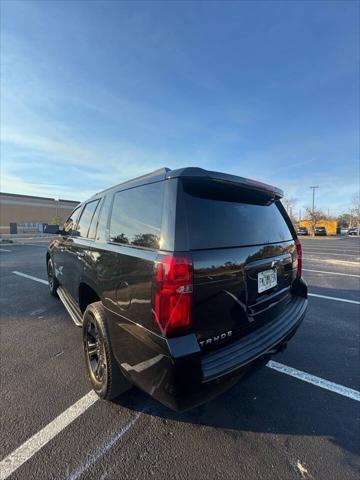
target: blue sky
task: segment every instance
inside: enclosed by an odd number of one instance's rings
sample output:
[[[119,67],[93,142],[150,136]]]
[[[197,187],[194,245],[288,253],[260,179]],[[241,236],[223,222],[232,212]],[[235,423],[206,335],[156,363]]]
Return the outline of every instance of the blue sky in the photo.
[[[346,209],[359,187],[359,3],[355,1],[264,1],[184,2],[11,1],[1,2],[1,142],[1,191],[83,200],[100,189],[164,166],[172,168],[195,166],[246,176],[277,185],[297,201],[297,210],[311,203],[310,185],[318,184],[317,205],[330,213],[338,213]]]

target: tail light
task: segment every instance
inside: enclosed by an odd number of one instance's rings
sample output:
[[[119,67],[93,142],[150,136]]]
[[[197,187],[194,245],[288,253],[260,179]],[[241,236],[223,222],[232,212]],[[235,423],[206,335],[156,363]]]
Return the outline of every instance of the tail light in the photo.
[[[302,247],[300,241],[297,239],[295,242],[297,253],[297,258],[298,256],[297,263],[297,278],[300,278],[302,273]]]
[[[156,267],[155,288],[153,299],[153,307],[155,319],[164,335],[173,335],[183,333],[190,328],[192,317],[192,300],[193,292],[192,265],[191,257],[183,256],[177,256],[169,255],[161,258]]]

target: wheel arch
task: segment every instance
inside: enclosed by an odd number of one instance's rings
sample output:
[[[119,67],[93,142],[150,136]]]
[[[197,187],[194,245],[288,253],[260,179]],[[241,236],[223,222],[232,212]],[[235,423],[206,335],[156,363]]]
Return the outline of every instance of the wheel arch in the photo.
[[[90,284],[85,281],[81,281],[79,285],[79,307],[82,313],[84,313],[88,305],[95,302],[100,301],[101,301],[101,297],[97,291]]]

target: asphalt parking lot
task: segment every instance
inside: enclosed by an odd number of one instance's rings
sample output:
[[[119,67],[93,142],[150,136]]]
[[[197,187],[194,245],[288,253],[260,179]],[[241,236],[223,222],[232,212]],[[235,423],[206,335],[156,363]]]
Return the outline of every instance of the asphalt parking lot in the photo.
[[[334,239],[303,239],[304,275],[309,285],[309,310],[305,321],[285,352],[274,357],[275,362],[209,403],[185,413],[175,414],[135,388],[112,404],[98,399],[90,391],[83,364],[81,330],[76,327],[60,302],[49,294],[46,286],[45,253],[48,240],[34,240],[16,244],[0,244],[1,318],[1,393],[0,479],[112,479],[257,479],[358,479],[360,474],[359,450],[360,446],[359,403],[360,242],[358,238],[343,237]]]

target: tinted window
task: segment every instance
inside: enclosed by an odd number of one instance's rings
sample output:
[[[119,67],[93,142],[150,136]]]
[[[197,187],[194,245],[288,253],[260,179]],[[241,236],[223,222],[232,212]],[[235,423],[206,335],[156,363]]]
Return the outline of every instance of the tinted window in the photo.
[[[97,230],[97,234],[96,232],[97,239],[100,239],[105,240],[107,237],[106,231],[107,227],[108,219],[111,206],[112,196],[113,195],[109,194],[104,198],[101,208],[98,221]]]
[[[71,235],[72,234],[74,233],[74,229],[81,209],[82,208],[78,207],[72,213],[65,223],[63,228],[65,232],[66,232]]]
[[[83,237],[87,237],[88,230],[93,217],[97,207],[99,203],[99,199],[91,202],[87,203],[81,215],[77,228],[77,235]]]
[[[102,209],[102,205],[99,204],[92,218],[87,237],[90,239],[95,239],[96,232],[98,224],[99,215]],[[102,201],[100,200],[99,200],[100,202]]]
[[[162,210],[163,190],[164,186],[163,182],[155,183],[119,192],[115,194],[111,217],[110,228],[110,237],[111,241],[119,243],[128,244],[155,249],[159,248]]]
[[[222,185],[215,191],[211,189],[198,189],[195,183],[183,181],[188,223],[190,248],[194,249],[238,246],[271,243],[291,240],[292,236],[282,215],[275,202],[267,205],[265,200],[249,192],[231,190],[229,186]]]

